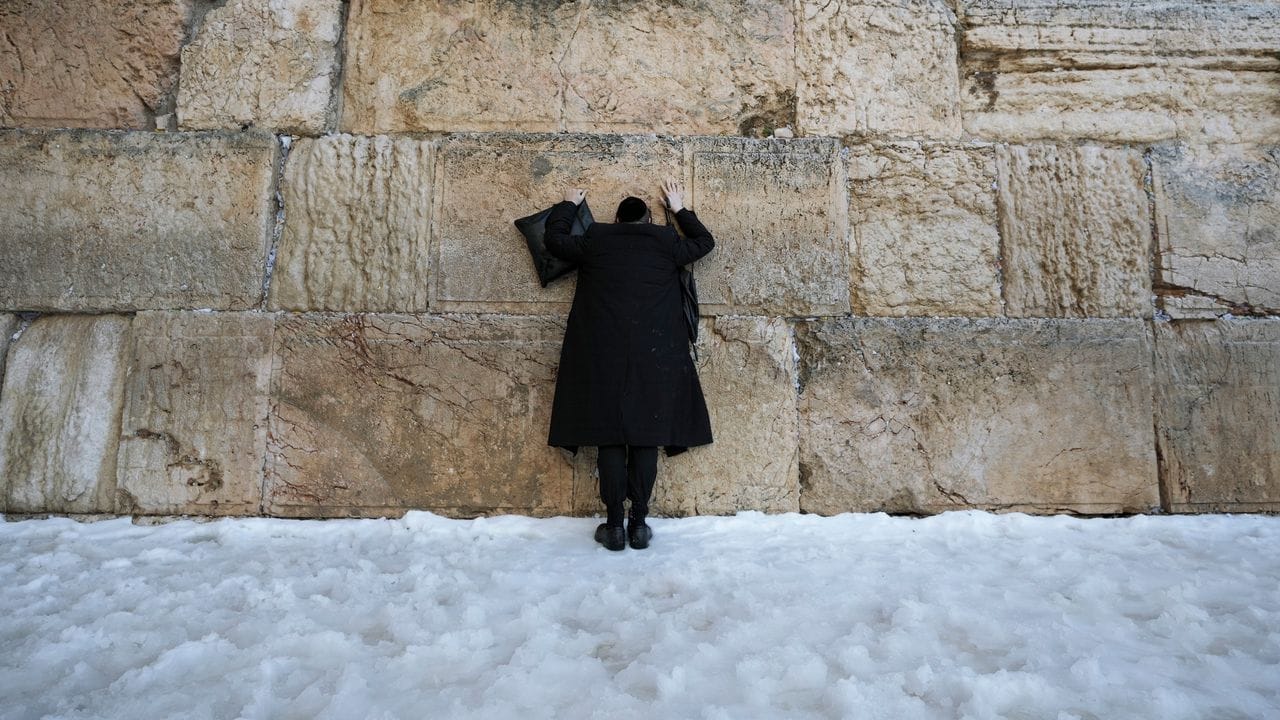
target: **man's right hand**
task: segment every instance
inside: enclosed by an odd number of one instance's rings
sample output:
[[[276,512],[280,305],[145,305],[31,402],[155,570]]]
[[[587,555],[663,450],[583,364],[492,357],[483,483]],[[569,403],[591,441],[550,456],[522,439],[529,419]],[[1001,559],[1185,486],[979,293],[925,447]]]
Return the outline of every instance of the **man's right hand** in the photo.
[[[585,190],[577,188],[570,188],[565,191],[563,200],[572,202],[576,205],[581,203],[585,198]]]

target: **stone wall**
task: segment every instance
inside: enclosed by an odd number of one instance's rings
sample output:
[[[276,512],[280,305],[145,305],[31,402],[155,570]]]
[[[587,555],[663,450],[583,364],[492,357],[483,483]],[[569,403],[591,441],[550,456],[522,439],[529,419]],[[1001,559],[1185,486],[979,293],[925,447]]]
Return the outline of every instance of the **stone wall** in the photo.
[[[696,0],[678,3],[343,0],[20,0],[0,6],[0,513],[333,516],[396,515],[415,508],[461,516],[505,512],[547,515],[597,513],[593,449],[572,457],[544,444],[572,276],[541,289],[512,220],[557,202],[565,185],[584,186],[598,219],[630,193],[657,203],[662,178],[680,178],[718,246],[694,265],[704,304],[697,360],[717,442],[662,462],[654,506],[663,514],[876,511],[926,513],[965,507],[1077,513],[1280,511],[1280,5],[1270,1],[968,0]]]

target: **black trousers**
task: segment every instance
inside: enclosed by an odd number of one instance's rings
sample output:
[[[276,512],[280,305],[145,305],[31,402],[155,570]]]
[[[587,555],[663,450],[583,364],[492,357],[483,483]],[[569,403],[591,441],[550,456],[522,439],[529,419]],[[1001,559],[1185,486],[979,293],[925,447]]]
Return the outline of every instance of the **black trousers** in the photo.
[[[600,496],[606,507],[609,524],[621,525],[624,517],[624,499],[631,500],[631,514],[634,520],[642,521],[647,517],[649,500],[656,480],[658,447],[652,446],[607,445],[599,447],[598,468],[600,488]]]

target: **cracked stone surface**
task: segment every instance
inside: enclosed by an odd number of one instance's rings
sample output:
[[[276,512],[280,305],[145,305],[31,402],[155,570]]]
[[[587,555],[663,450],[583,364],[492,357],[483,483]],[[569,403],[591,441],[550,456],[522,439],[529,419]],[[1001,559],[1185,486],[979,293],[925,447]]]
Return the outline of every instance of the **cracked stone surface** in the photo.
[[[1247,512],[1280,510],[1280,354],[1280,319],[1251,318],[1211,321],[1160,322],[1155,324],[1156,390],[1156,426],[1163,488],[1172,512]]]
[[[114,511],[116,457],[130,317],[117,315],[54,315],[37,318],[10,348],[0,400],[0,492],[6,499],[4,512],[98,513]]]
[[[1280,136],[1280,115],[1274,111],[1280,99],[1280,54],[1280,5],[1265,0],[1210,3],[1187,0],[1174,1],[1078,0],[1066,4],[1053,0],[968,0],[960,4],[961,113],[965,131],[978,138],[1016,140],[1083,138],[1122,142],[1144,142],[1175,137],[1197,142],[1275,142]]]
[[[429,247],[435,144],[407,137],[332,135],[316,139],[303,139],[293,147],[286,163],[283,185],[285,222],[272,277],[270,305],[274,308],[304,310],[425,312],[428,308]]]
[[[155,129],[154,115],[172,113],[179,70],[179,55],[193,3],[189,0],[8,0],[0,5],[0,127],[63,127]]]
[[[117,512],[142,514],[254,515],[260,508],[265,452],[267,407],[270,378],[273,315],[258,313],[143,312],[135,316],[131,330],[130,369],[126,380],[117,467]]]
[[[851,236],[853,307],[855,314],[875,316],[995,316],[1003,314],[1000,292],[1000,240],[997,224],[994,151],[989,144],[907,143],[855,144],[848,149],[849,217]]]
[[[702,320],[698,346],[698,371],[711,418],[714,442],[668,459],[660,451],[659,472],[651,502],[651,513],[663,516],[728,514],[743,510],[771,512],[794,512],[799,510],[794,347],[791,330],[783,319],[756,317],[720,317]],[[579,516],[605,512],[599,498],[595,448],[582,448],[575,461],[574,510]]]
[[[1156,288],[1165,310],[1173,317],[1211,317],[1229,312],[1239,315],[1280,313],[1280,146],[1250,146],[1230,145],[1196,146],[1170,144],[1152,148],[1151,161],[1159,244],[1159,280]]]
[[[259,127],[312,136],[324,131],[338,70],[337,44],[342,31],[342,3],[338,0],[230,0],[208,12],[193,39],[182,49],[182,68],[177,110],[179,126],[184,129],[233,129]]]
[[[0,309],[69,311],[202,308],[245,309],[260,301],[267,244],[274,221],[271,193],[277,146],[274,137],[264,133],[199,133],[169,134],[134,132],[0,130]]]
[[[575,276],[564,277],[544,289],[540,285],[524,239],[512,222],[562,201],[565,187],[581,186],[587,190],[587,202],[598,222],[612,222],[619,202],[629,195],[641,197],[654,209],[660,222],[661,183],[665,177],[681,177],[681,144],[650,136],[512,135],[458,136],[447,139],[439,150],[435,237],[432,242],[431,301],[432,311],[461,312],[567,313],[573,294]]]
[[[352,4],[343,92],[343,130],[365,134],[405,131],[483,131],[502,130],[729,134],[761,132],[794,122],[794,31],[791,5],[781,0],[702,0],[692,3],[559,2],[550,4],[488,0],[473,3],[366,1]]]
[[[1159,506],[1152,422],[1151,340],[1142,320],[876,319],[845,318],[804,322],[797,326],[801,390],[799,402],[801,509],[822,514],[856,511],[928,513],[960,508],[1086,513],[1144,512]]]
[[[695,263],[700,307],[703,313],[791,316],[841,314],[849,310],[847,225],[843,170],[838,158],[838,144],[833,140],[813,139],[784,141],[717,138],[689,140],[692,160],[691,204],[716,239],[716,249]]]
[[[1138,149],[1082,145],[997,145],[996,150],[1001,232],[1003,239],[1004,290],[1007,315],[1015,317],[1139,317],[1152,315],[1150,270],[1151,232],[1147,197],[1143,188],[1144,162]]]
[[[891,138],[959,139],[961,131],[956,66],[956,19],[949,3],[942,0],[912,0],[908,3],[886,0],[799,0],[797,7],[799,28],[797,49],[799,126],[809,135],[858,135]]]
[[[555,373],[563,335],[563,319],[546,317],[369,315],[288,315],[277,321],[264,508],[268,514],[284,516],[396,516],[409,509],[424,509],[454,517],[488,513],[565,514],[571,511],[572,467],[561,451],[546,445]]]

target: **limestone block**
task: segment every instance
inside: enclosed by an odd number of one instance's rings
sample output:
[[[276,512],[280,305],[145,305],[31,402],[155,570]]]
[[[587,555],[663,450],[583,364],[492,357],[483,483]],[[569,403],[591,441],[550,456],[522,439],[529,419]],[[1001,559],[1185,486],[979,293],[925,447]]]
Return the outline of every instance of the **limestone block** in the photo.
[[[255,133],[221,134],[110,133],[87,131],[0,131],[0,309],[80,311],[189,308],[244,309],[255,305],[261,297],[266,250],[274,220],[272,193],[276,143],[271,135]]]
[[[848,165],[852,268],[853,308],[856,314],[879,316],[989,316],[1002,314],[1000,291],[1000,241],[997,225],[994,152],[990,145],[906,142],[855,145],[849,148]]]
[[[1161,322],[1155,324],[1156,377],[1156,423],[1162,487],[1173,512],[1240,512],[1280,510],[1280,364],[1280,319],[1236,319],[1211,322]]]
[[[154,115],[173,112],[173,92],[178,80],[180,51],[192,5],[191,0],[10,0],[0,4],[0,127],[71,127],[155,129]]]
[[[692,141],[691,205],[716,239],[716,248],[694,264],[702,312],[710,313],[788,316],[848,313],[849,308],[847,224],[843,166],[838,162],[838,144],[833,140],[759,140],[706,138]]]
[[[425,312],[428,308],[427,281],[435,146],[431,142],[405,137],[335,135],[298,141],[288,156],[283,183],[285,222],[272,277],[271,306],[275,308],[309,310]]]
[[[1089,513],[1141,512],[1159,505],[1152,426],[1152,382],[1150,333],[1140,320],[876,319],[845,319],[804,322],[797,327],[801,391],[799,401],[801,509],[825,514],[849,511],[929,512],[960,508]]]
[[[343,129],[362,134],[416,130],[640,132],[718,134],[771,130],[794,120],[794,31],[791,4],[782,0],[700,0],[694,3],[533,3],[492,0],[469,2],[367,0],[352,4],[343,85]]]
[[[1088,145],[1068,145],[999,146],[996,150],[1001,231],[1004,241],[1004,288],[1007,314],[1018,317],[1123,317],[1148,316],[1152,313],[1150,271],[1151,234],[1147,198],[1143,189],[1144,163],[1139,150]]]
[[[179,126],[184,129],[237,129],[245,127],[265,127],[292,133],[316,135],[324,131],[338,72],[337,44],[343,25],[341,0],[230,0],[209,12],[192,40],[182,49],[182,70],[177,109]]]
[[[1201,142],[1273,142],[1280,137],[1280,116],[1274,111],[1280,95],[1276,74],[1280,69],[1280,6],[1268,1],[1225,2],[1088,0],[1066,3],[1050,0],[970,0],[961,4],[961,109],[965,131],[983,138],[1016,141],[1057,138],[1086,138],[1123,142],[1143,142],[1175,137]]]
[[[270,515],[299,516],[398,515],[411,508],[453,515],[511,512],[538,515],[565,514],[571,509],[572,467],[560,451],[546,445],[555,372],[563,335],[563,320],[545,317],[368,315],[282,316],[276,328],[276,354],[269,426],[265,509]]]
[[[834,3],[823,0],[800,0],[797,58],[799,126],[810,135],[865,135],[894,138],[958,139],[960,134],[955,16],[946,0],[856,0]]]
[[[19,320],[18,316],[4,313],[0,313],[0,391],[2,391],[3,381],[7,350],[12,336],[16,331],[19,325]]]
[[[733,513],[742,510],[791,513],[799,510],[794,345],[790,328],[783,319],[755,317],[718,317],[703,320],[699,336],[698,372],[711,419],[714,442],[668,459],[660,453],[659,472],[650,506],[653,514],[668,516]],[[575,462],[574,510],[579,515],[605,512],[599,498],[595,448],[582,448]]]
[[[661,181],[667,177],[681,177],[681,146],[673,141],[646,136],[516,135],[459,136],[452,137],[440,147],[436,185],[435,234],[432,244],[430,303],[433,311],[470,312],[566,313],[573,295],[574,279],[570,276],[542,289],[523,238],[512,222],[561,201],[565,187],[582,186],[587,190],[587,201],[597,220],[612,223],[618,203],[630,194],[646,200],[661,223]]]
[[[118,512],[153,514],[244,515],[259,513],[265,453],[267,405],[271,368],[272,315],[257,313],[139,312],[133,321],[130,366],[126,384],[116,479]]]
[[[1240,314],[1280,314],[1280,146],[1190,146],[1178,144],[1153,147],[1151,161],[1159,244],[1159,281],[1156,288],[1165,310],[1175,317],[1215,315],[1229,312]]]
[[[37,318],[10,348],[0,400],[0,486],[7,500],[5,512],[93,513],[114,511],[115,475],[129,318],[116,315],[80,316],[63,315]]]

